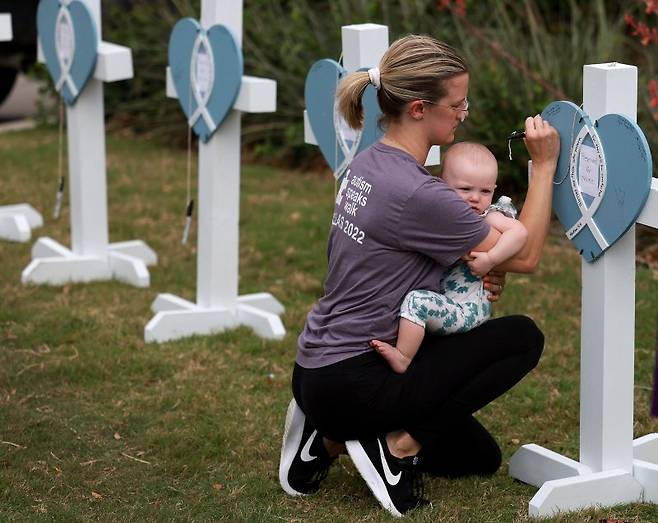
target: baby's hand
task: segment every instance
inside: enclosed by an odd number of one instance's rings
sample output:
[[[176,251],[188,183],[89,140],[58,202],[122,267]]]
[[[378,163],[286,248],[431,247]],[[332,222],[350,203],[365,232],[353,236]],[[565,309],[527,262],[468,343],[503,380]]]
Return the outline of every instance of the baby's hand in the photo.
[[[495,265],[488,253],[489,252],[476,252],[474,251],[470,253],[473,259],[467,263],[471,272],[476,276],[481,278],[489,272]]]

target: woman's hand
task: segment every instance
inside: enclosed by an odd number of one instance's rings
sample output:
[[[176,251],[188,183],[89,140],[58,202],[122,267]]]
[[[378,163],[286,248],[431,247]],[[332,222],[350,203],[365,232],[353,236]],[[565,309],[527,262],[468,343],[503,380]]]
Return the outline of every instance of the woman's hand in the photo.
[[[525,136],[524,140],[526,147],[533,162],[533,169],[539,165],[545,166],[549,169],[554,171],[558,160],[560,149],[560,138],[557,130],[544,120],[539,114],[534,117],[527,117],[525,123]]]
[[[487,299],[492,302],[497,302],[504,289],[506,274],[505,272],[495,271],[491,271],[483,277],[484,288],[487,292]]]

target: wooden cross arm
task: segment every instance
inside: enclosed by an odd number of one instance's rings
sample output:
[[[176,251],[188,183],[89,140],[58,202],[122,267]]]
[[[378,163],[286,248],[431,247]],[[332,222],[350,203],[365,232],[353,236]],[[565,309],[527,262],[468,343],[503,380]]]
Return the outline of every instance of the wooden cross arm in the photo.
[[[650,193],[646,203],[637,221],[638,223],[658,229],[658,178],[652,178]]]
[[[12,26],[11,15],[9,14],[0,14],[0,41],[11,41],[13,38]]]
[[[316,139],[309,121],[308,114],[307,110],[304,110],[303,114],[304,122],[304,137],[305,143],[313,145],[319,145]]]
[[[112,43],[101,41],[98,45],[96,66],[93,77],[98,80],[105,82],[113,82],[133,78],[134,74],[133,69],[132,53],[130,48]],[[45,64],[45,59],[40,42],[38,42],[38,61]]]
[[[95,78],[104,82],[112,82],[122,80],[131,79],[134,75],[133,70],[132,53],[130,48],[112,43],[101,41],[98,47],[98,54],[96,68],[94,74]]]
[[[308,118],[307,110],[304,110],[303,117],[304,115],[304,137],[305,143],[318,146],[317,140],[314,134]],[[429,166],[440,165],[440,146],[432,146],[429,151],[424,165]]]
[[[243,75],[239,93],[233,107],[234,109],[242,112],[255,113],[264,113],[276,111],[276,98],[277,86],[275,80],[258,77]],[[172,77],[170,67],[167,67],[166,74],[166,97],[178,99],[178,97]]]

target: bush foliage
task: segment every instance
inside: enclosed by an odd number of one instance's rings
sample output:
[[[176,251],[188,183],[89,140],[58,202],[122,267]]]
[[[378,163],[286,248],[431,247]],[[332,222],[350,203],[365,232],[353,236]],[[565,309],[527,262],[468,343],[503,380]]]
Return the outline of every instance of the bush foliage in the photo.
[[[317,59],[329,57],[338,59],[341,51],[340,25],[370,22],[388,25],[391,40],[409,32],[430,34],[446,41],[463,51],[473,71],[469,98],[473,109],[460,137],[482,142],[489,146],[501,161],[507,156],[506,136],[510,131],[521,127],[525,116],[539,112],[552,100],[569,99],[580,105],[582,99],[582,66],[587,63],[615,61],[637,64],[640,68],[639,122],[647,134],[650,143],[658,143],[658,123],[653,116],[645,87],[650,78],[656,77],[655,48],[645,46],[633,37],[624,19],[627,8],[611,1],[501,0],[478,2],[422,0],[393,2],[389,0],[246,0],[244,7],[244,53],[246,74],[276,79],[278,87],[278,108],[274,114],[244,115],[243,142],[263,160],[298,167],[318,155],[317,148],[305,145],[303,138],[303,87],[307,71]],[[168,0],[155,3],[145,0],[105,2],[105,39],[130,46],[133,50],[136,72],[134,80],[110,86],[107,93],[114,99],[107,103],[113,125],[180,143],[185,143],[186,127],[176,101],[165,98],[165,73],[168,35],[176,20],[183,16],[199,16],[199,0]],[[525,158],[520,146],[514,162],[500,161],[504,189],[514,192],[524,186]],[[628,3],[636,11],[643,2]]]

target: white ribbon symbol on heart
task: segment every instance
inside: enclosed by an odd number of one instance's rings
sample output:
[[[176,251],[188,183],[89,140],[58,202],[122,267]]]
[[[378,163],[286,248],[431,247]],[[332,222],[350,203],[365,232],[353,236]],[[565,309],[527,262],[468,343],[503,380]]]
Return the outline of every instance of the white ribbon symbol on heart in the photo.
[[[363,133],[363,126],[360,130],[355,130],[356,135],[351,147],[349,147],[345,138],[342,132],[342,128],[347,123],[342,119],[336,103],[334,104],[333,121],[337,144],[343,154],[344,158],[340,165],[334,170],[334,177],[338,179],[348,167],[356,154],[358,150]],[[335,165],[337,162],[337,158],[334,163]],[[338,152],[336,148],[336,157]]]
[[[190,72],[190,77],[191,91],[196,101],[197,107],[194,113],[189,117],[188,122],[189,126],[193,127],[199,118],[202,117],[211,133],[217,126],[206,107],[214,86],[214,55],[205,31],[202,31],[197,38],[193,47]],[[208,70],[204,72],[204,78],[197,78],[199,61],[204,53],[207,58],[207,64]],[[199,85],[201,81],[204,85]]]
[[[609,245],[593,219],[594,215],[601,203],[606,190],[607,180],[607,171],[605,157],[602,145],[596,129],[586,121],[572,145],[569,168],[569,174],[572,191],[581,214],[581,218],[565,233],[571,241],[586,225],[601,249],[605,250]],[[578,180],[578,161],[584,139],[589,133],[599,158],[598,179],[598,188],[597,193],[589,207],[585,205]]]
[[[75,54],[75,34],[73,30],[73,24],[68,7],[71,0],[64,0],[58,14],[56,22],[55,48],[60,69],[60,77],[54,87],[59,93],[65,84],[68,86],[71,93],[74,98],[78,96],[78,90],[70,75],[70,71],[73,63],[73,58]]]

